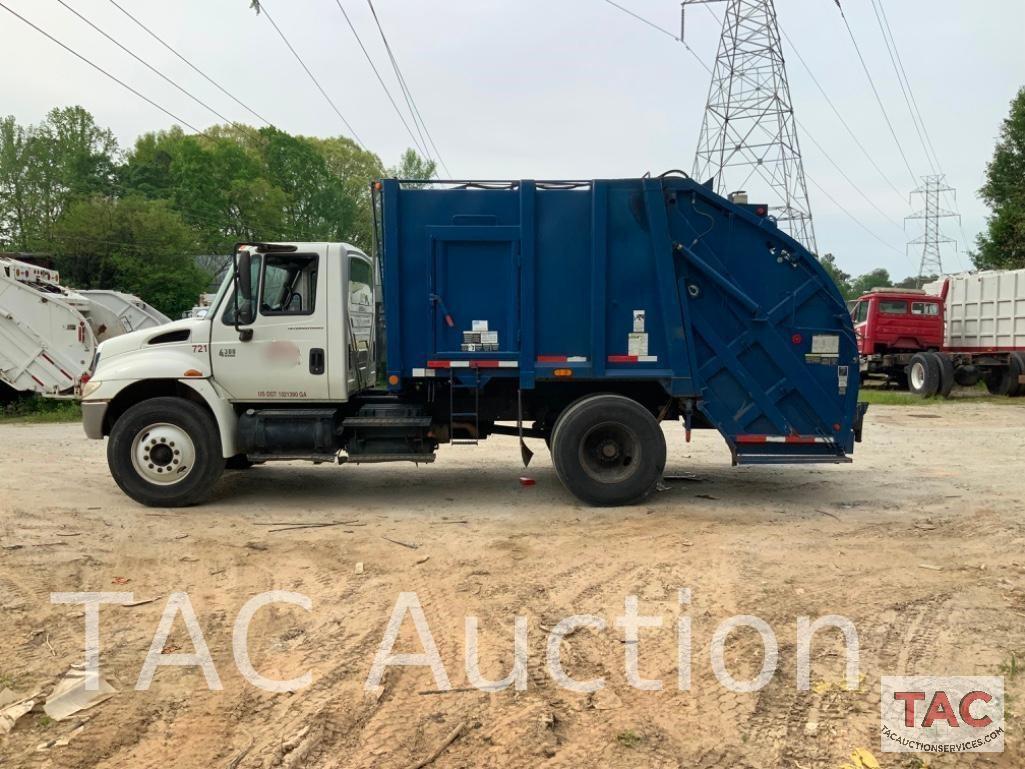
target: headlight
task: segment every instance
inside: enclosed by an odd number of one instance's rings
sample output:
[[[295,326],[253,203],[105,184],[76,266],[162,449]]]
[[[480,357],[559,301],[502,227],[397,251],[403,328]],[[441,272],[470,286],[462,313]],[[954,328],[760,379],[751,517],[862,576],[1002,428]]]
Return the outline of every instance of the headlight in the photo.
[[[84,400],[89,398],[91,394],[97,391],[103,383],[99,380],[92,379],[83,385],[82,390],[82,399]]]

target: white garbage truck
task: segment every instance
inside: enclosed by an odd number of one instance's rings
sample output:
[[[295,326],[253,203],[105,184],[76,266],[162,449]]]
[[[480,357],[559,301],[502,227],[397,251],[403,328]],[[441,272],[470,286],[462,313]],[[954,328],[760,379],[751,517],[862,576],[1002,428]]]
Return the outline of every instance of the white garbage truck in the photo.
[[[154,327],[170,322],[169,318],[135,296],[111,290],[73,290],[61,285],[59,273],[55,270],[15,258],[0,256],[0,389],[6,387],[8,392],[31,392],[50,397],[74,397],[83,377],[90,369],[99,343],[123,334]]]

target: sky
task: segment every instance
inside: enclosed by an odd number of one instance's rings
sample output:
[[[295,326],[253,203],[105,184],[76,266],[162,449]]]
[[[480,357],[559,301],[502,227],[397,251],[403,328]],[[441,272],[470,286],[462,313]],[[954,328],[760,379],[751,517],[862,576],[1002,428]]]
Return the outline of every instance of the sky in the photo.
[[[421,114],[452,178],[586,179],[636,176],[692,166],[710,77],[680,43],[601,0],[375,0],[374,5]],[[919,256],[904,245],[921,232],[903,219],[922,203],[907,198],[918,176],[932,172],[900,88],[870,0],[840,0],[898,138],[891,134],[833,0],[775,0],[779,23],[796,48],[783,44],[820,253],[833,252],[841,268],[856,275],[883,266],[897,278],[917,273]],[[1025,3],[1020,0],[876,0],[883,4],[916,102],[963,219],[942,226],[961,246],[943,252],[946,271],[969,268],[966,249],[984,227],[987,210],[977,193],[1010,101],[1025,82]],[[250,11],[249,0],[116,0],[238,99],[287,132],[316,136],[353,135],[289,53],[266,17]],[[406,109],[365,0],[266,0],[264,5],[364,144],[391,165],[413,141],[386,96],[337,5],[344,7],[398,104]],[[22,123],[36,123],[54,106],[82,104],[129,149],[138,133],[170,126],[174,120],[86,65],[0,8],[4,63],[0,70],[0,114],[12,114]],[[54,0],[0,0],[186,122],[202,129],[223,121],[121,51]],[[227,118],[260,125],[259,121],[138,28],[108,0],[64,0],[67,4]],[[687,43],[708,66],[714,61],[721,26],[704,7],[687,10]],[[622,5],[675,33],[681,25],[678,0],[616,0]],[[795,53],[799,54],[883,175],[852,139]],[[754,180],[746,185],[752,200],[767,198]],[[721,19],[725,4],[713,2],[710,9]]]

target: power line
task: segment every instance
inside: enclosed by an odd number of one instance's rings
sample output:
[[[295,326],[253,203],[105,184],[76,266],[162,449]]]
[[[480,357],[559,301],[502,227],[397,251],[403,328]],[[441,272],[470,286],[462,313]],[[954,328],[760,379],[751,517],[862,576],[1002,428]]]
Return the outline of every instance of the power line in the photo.
[[[881,215],[897,228],[902,228],[893,218],[879,207],[870,196],[865,193],[861,189],[824,149],[822,146],[812,135],[805,131],[805,134],[819,150],[836,169],[852,188],[873,208]]]
[[[811,69],[800,55],[788,34],[781,27],[780,31],[834,112],[858,146],[881,175],[900,197],[904,197],[877,165],[833,103],[815,77]],[[804,133],[854,190],[875,210],[897,228],[903,229],[901,225],[879,207],[871,197],[867,195],[839,165],[808,129],[795,118],[795,121]],[[722,22],[706,3],[704,7],[716,22],[721,26]]]
[[[173,119],[177,122],[189,128],[197,134],[202,134],[202,131],[190,123],[159,104],[90,60],[69,46],[48,33],[1,2],[0,7],[7,11],[68,52],[105,76]]]
[[[897,61],[894,48],[891,44],[892,35],[888,37],[887,30],[884,26],[879,7],[876,0],[871,0],[871,4],[895,74],[906,105],[911,116],[912,122],[930,168],[935,175],[939,163],[934,161],[935,153],[930,154],[930,148],[923,134],[924,124],[920,126],[921,118],[912,105],[910,94],[910,82],[906,85]]]
[[[259,120],[268,126],[273,125],[258,113],[201,70],[187,58],[166,42],[151,29],[114,0],[107,0],[114,6],[184,63],[227,96]]]
[[[431,135],[402,73],[398,63],[373,4],[372,0],[367,0],[371,12],[399,84],[418,130],[422,137],[426,134],[425,147],[428,142],[433,149],[435,155],[447,174],[451,177],[452,175],[446,164]]]
[[[209,105],[194,95],[175,81],[158,70],[129,49],[72,7],[63,0],[56,0],[59,4],[93,29],[152,72],[187,96],[195,102],[215,115],[224,122],[238,127],[238,125]]]
[[[927,125],[923,118],[908,77],[887,17],[884,5],[880,0],[878,7],[889,37],[893,44],[893,51],[902,76],[907,86],[909,95],[916,114],[921,125],[927,143],[936,161],[937,168],[942,166],[939,156],[936,152],[929,133]]]
[[[816,187],[820,193],[821,193],[863,230],[877,241],[887,248],[895,252],[904,256],[914,267],[914,262],[911,260],[906,251],[902,251],[881,238],[872,230],[851,213],[846,207],[842,205],[824,188],[809,176],[808,181]]]
[[[852,139],[872,166],[900,198],[904,200],[904,193],[899,190],[880,167],[871,153],[867,150],[826,92],[816,77],[812,69],[804,59],[785,30],[781,28],[781,33],[818,90]]]
[[[933,169],[943,173],[942,164],[929,133],[928,126],[923,117],[906,71],[882,0],[872,0],[873,9],[898,79],[907,105],[910,112],[928,161]],[[958,224],[966,252],[970,252],[970,245],[962,223],[956,195],[952,195],[952,204],[958,215]],[[965,269],[960,252],[955,250],[955,254],[960,266]]]
[[[337,6],[357,41],[366,59],[395,111],[417,149],[429,159],[432,159],[425,144],[421,144],[413,133],[399,107],[373,61],[351,19],[339,0],[335,0]]]
[[[708,74],[713,73],[711,69],[704,61],[687,43],[672,32],[612,0],[602,0],[608,4],[616,8],[655,30],[669,37],[674,41],[682,45],[695,60]],[[806,178],[849,218],[862,229],[868,233],[876,240],[891,250],[902,255],[911,261],[906,252],[899,249],[887,242],[862,222],[847,208],[843,206],[806,172]],[[833,165],[839,168],[838,165],[813,136],[806,126],[795,118],[795,121],[802,132],[811,139]],[[759,169],[759,173],[766,182],[771,184],[771,180],[765,179],[763,170]],[[852,183],[856,190],[859,189]]]
[[[907,169],[913,180],[913,183],[917,184],[915,174],[909,162],[908,158],[900,141],[868,67],[852,29],[841,7],[841,16],[864,72],[868,80],[882,114]]]
[[[266,9],[265,3],[261,1],[256,7],[258,13],[262,13],[273,27],[281,39],[301,66],[321,94],[351,134],[358,145],[365,151],[366,147],[347,119],[346,119],[301,57]]]

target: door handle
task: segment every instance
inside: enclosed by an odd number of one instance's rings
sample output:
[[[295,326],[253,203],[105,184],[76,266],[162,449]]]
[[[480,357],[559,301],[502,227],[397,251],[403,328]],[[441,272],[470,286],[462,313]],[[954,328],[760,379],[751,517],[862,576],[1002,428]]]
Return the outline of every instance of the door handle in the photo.
[[[325,351],[321,348],[311,348],[309,358],[309,370],[312,375],[322,375],[325,371]]]

